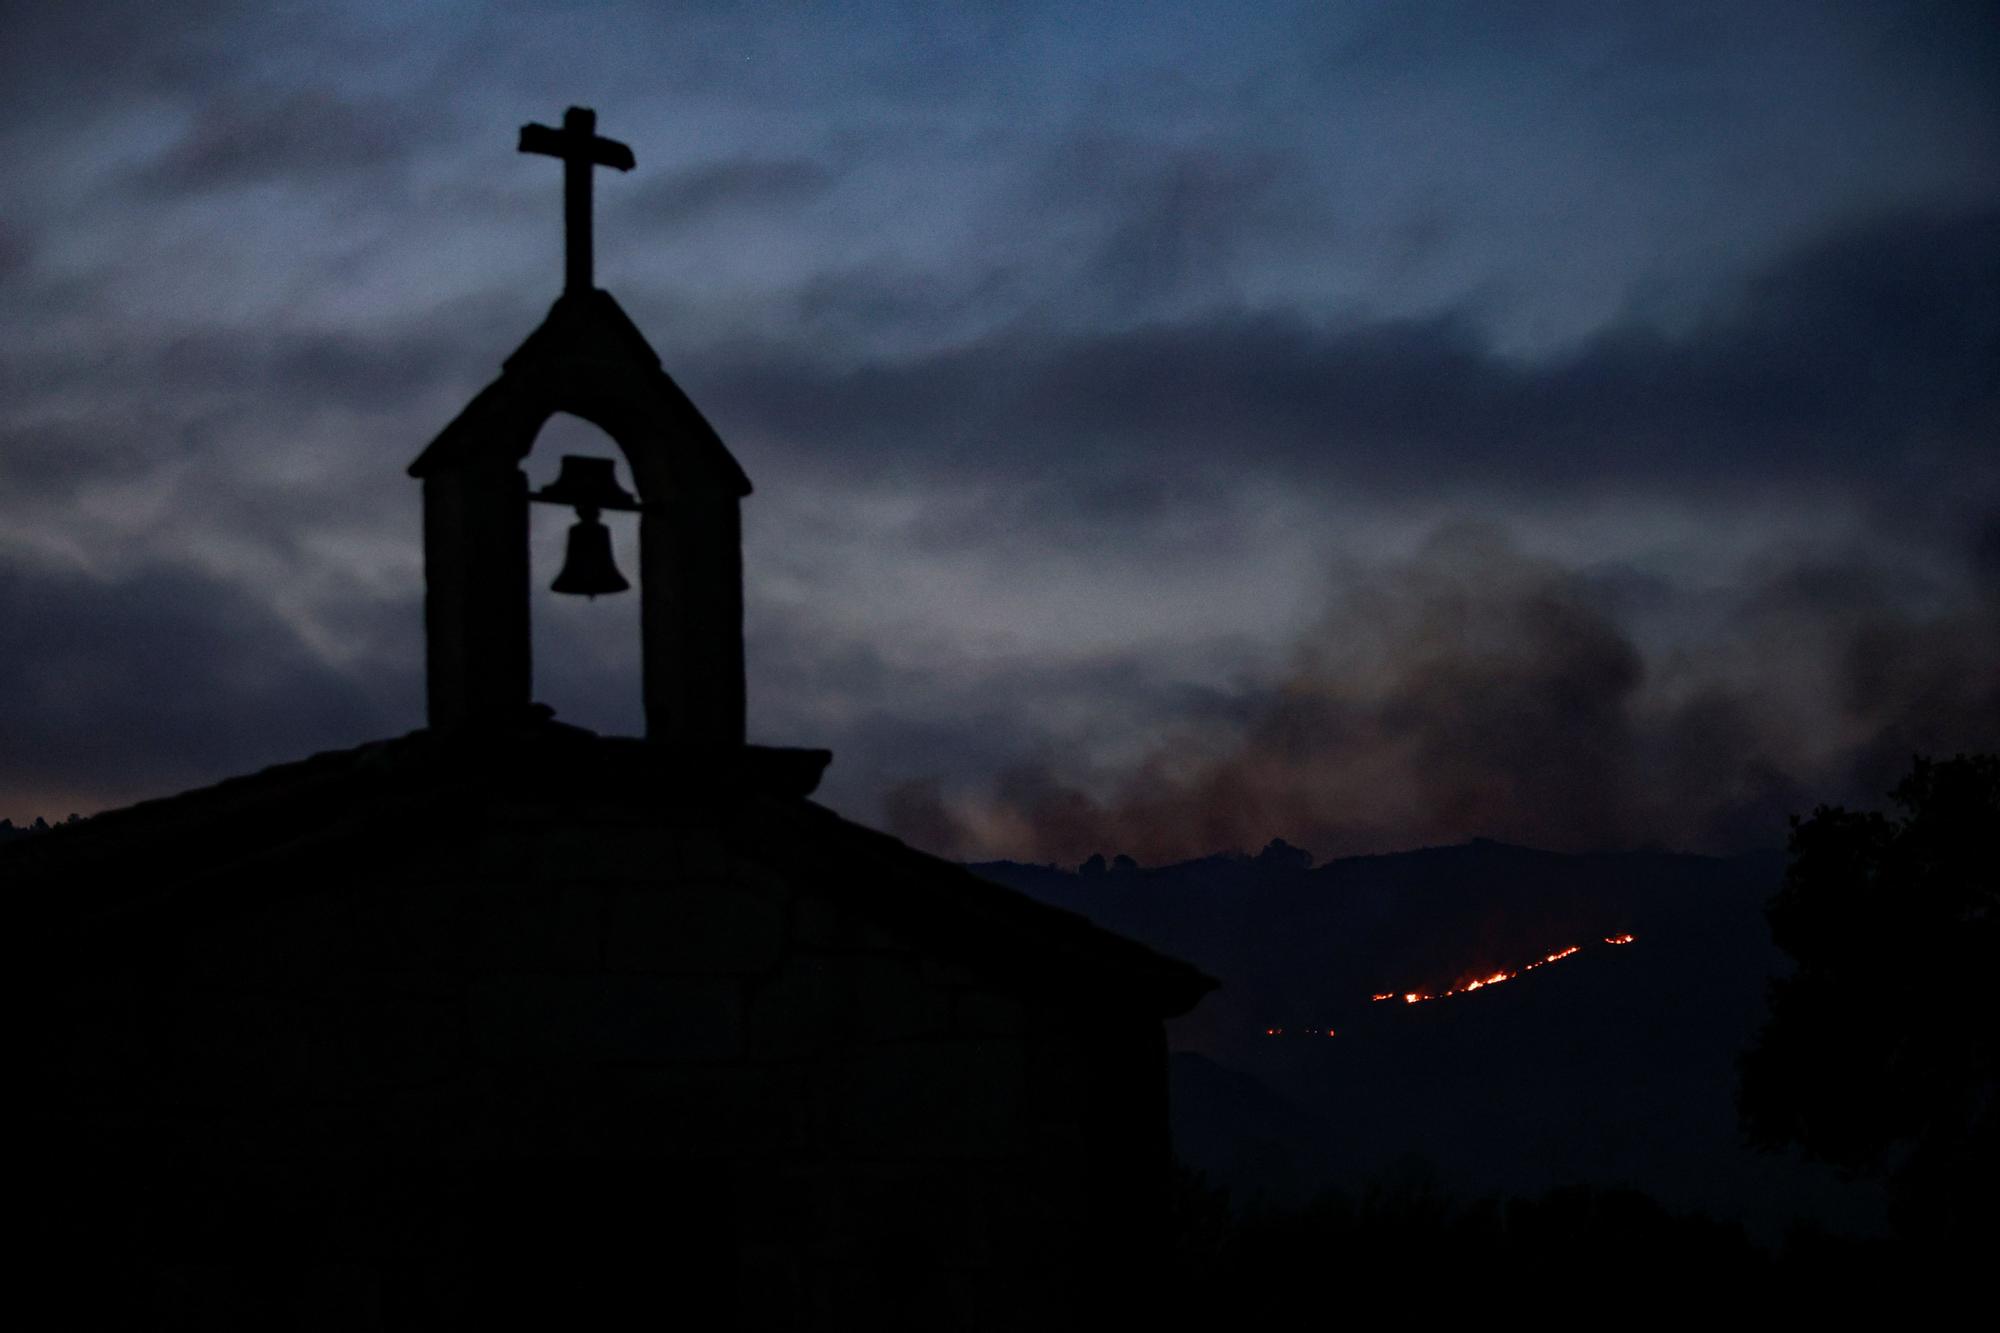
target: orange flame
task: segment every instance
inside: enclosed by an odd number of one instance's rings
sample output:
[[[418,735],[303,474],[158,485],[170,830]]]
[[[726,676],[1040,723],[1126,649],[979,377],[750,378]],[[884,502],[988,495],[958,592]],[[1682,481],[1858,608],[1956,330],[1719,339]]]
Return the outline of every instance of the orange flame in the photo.
[[[1566,959],[1579,953],[1581,946],[1569,946],[1549,953],[1517,970],[1496,972],[1435,994],[1417,991],[1403,992],[1402,997],[1406,1004],[1414,1004],[1429,1000],[1463,994],[1486,988],[1517,977],[1523,972]],[[1627,933],[1603,938],[1607,944],[1631,944],[1636,936]],[[1371,999],[1377,1001],[1394,998],[1395,992],[1373,994]]]
[[[1579,953],[1582,947],[1572,945],[1552,952],[1513,971],[1498,971],[1437,993],[1417,991],[1399,992],[1390,991],[1370,994],[1371,1002],[1393,1001],[1399,998],[1407,1005],[1473,992],[1516,978],[1523,972],[1567,959]],[[1602,938],[1609,945],[1628,945],[1635,941],[1636,936],[1628,932]],[[1315,1036],[1323,1032],[1326,1037],[1337,1036],[1335,1029],[1302,1028],[1294,1030],[1297,1035]],[[1266,1027],[1266,1036],[1284,1036],[1288,1030],[1282,1027]]]

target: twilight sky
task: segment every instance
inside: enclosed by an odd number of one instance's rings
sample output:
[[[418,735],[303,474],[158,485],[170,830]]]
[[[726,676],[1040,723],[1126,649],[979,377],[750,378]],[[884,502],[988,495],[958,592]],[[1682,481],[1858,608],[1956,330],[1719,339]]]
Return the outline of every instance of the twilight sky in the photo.
[[[538,322],[560,285],[560,168],[514,151],[517,126],[589,104],[639,166],[598,180],[598,272],[751,473],[746,555],[752,739],[832,747],[826,802],[944,854],[1073,860],[1101,848],[1153,860],[1287,838],[1328,856],[1488,835],[1556,847],[1777,845],[1788,813],[1825,798],[1875,804],[1912,753],[2000,747],[2000,29],[1990,4],[1319,3],[964,5],[0,3],[0,777],[0,816],[84,813],[422,725],[420,513],[405,466]],[[569,721],[637,730],[636,598],[580,604],[548,594],[568,514],[537,510],[537,693]],[[558,418],[528,462],[540,482],[563,451],[612,452],[592,426]],[[630,574],[636,534],[613,525]]]

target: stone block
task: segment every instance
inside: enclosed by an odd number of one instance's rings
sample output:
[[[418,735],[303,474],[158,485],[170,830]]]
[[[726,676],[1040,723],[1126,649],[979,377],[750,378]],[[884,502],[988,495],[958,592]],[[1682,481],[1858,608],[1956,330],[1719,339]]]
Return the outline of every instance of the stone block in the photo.
[[[689,841],[674,831],[613,824],[577,826],[557,824],[535,830],[533,854],[538,876],[553,880],[618,881],[644,881],[679,878],[690,874],[707,878],[719,874],[719,869],[694,871],[689,868]],[[502,866],[493,867],[499,873],[521,873]]]
[[[551,859],[555,837],[526,817],[510,823],[495,822],[482,830],[472,848],[470,863],[454,868],[462,872],[470,872],[475,878],[539,878],[561,871],[561,861]]]
[[[846,939],[843,916],[828,899],[816,894],[801,894],[793,904],[791,930],[793,942],[804,948],[829,950],[841,947]]]
[[[913,951],[907,942],[876,922],[859,916],[850,916],[849,935],[853,947],[862,951],[907,953]]]
[[[845,1061],[835,1091],[838,1135],[851,1151],[888,1158],[1003,1157],[1017,1147],[1022,1128],[1024,1057],[1019,1043],[1000,1040],[940,1040],[878,1046],[855,1051]]]
[[[961,964],[927,955],[922,963],[924,980],[933,985],[944,987],[970,987],[976,985],[979,979],[972,971]]]
[[[916,958],[891,954],[820,953],[794,950],[775,974],[752,985],[748,993],[750,1046],[754,1054],[770,1057],[810,1055],[850,1045],[943,1037],[951,1028],[951,992],[926,984]]]
[[[467,934],[462,901],[473,888],[464,881],[444,879],[418,882],[402,881],[370,885],[352,894],[350,909],[357,941],[354,963],[358,970],[376,972],[431,972],[460,970],[466,963]]]
[[[826,1230],[824,1198],[827,1166],[809,1159],[775,1158],[738,1162],[732,1172],[732,1193],[738,1236],[746,1246],[802,1247]],[[802,1106],[805,1093],[797,1095]]]
[[[555,1057],[589,1061],[728,1060],[742,1055],[742,987],[731,979],[642,975],[497,974],[473,979],[467,987],[467,1013],[472,1041],[479,1052],[499,1061]]]
[[[746,1042],[752,1058],[794,1058],[822,1054],[851,1040],[848,988],[841,957],[793,951],[774,973],[750,983],[746,993]]]
[[[517,1155],[534,1150],[534,1123],[538,1106],[547,1099],[545,1079],[522,1078],[520,1067],[495,1063],[466,1066],[448,1080],[409,1084],[388,1089],[366,1099],[367,1115],[379,1127],[378,1141],[401,1145],[414,1156],[456,1161],[480,1161]]]
[[[774,970],[785,947],[787,924],[783,901],[746,886],[714,883],[672,883],[655,887],[606,889],[604,900],[604,961],[611,970],[706,975],[758,975]]]
[[[301,1097],[309,1087],[312,1054],[303,1034],[299,997],[264,989],[183,988],[163,998],[173,1013],[168,1045],[172,1055],[163,1072],[177,1100],[239,1108],[275,1099]]]
[[[881,926],[842,909],[830,899],[818,893],[800,892],[794,902],[792,930],[794,941],[803,947],[827,951],[907,953],[911,951]]]
[[[1027,1007],[1016,997],[996,992],[979,990],[963,990],[952,993],[952,1026],[956,1033],[975,1036],[1021,1036],[1027,1029]]]
[[[332,1097],[383,1086],[432,1082],[462,1069],[470,1058],[461,981],[455,977],[414,974],[380,974],[343,977],[334,985],[313,995],[307,1002],[301,1039],[310,1051],[312,1082]]]
[[[807,1327],[806,1278],[804,1255],[797,1246],[778,1244],[743,1244],[737,1248],[735,1310],[738,1327],[775,1329]]]
[[[1088,1059],[1080,1043],[1069,1039],[1033,1036],[1023,1043],[1027,1085],[1027,1112],[1036,1123],[1063,1123],[1073,1120],[1093,1095]]]
[[[323,890],[293,891],[276,890],[268,898],[226,916],[204,920],[180,934],[174,942],[183,974],[222,987],[295,984],[304,976],[322,974],[346,963],[354,949],[353,913],[344,895]]]
[[[582,1150],[669,1158],[680,1161],[741,1162],[796,1158],[810,1141],[812,1108],[807,1089],[812,1072],[802,1066],[763,1064],[673,1064],[619,1069],[597,1079],[570,1101],[575,1108],[567,1132]]]
[[[737,859],[731,855],[720,835],[711,830],[689,832],[681,839],[679,863],[674,872],[677,876],[693,879],[723,879],[738,864]]]
[[[537,971],[582,972],[599,968],[602,956],[600,891],[575,882],[512,879],[462,885],[456,892],[456,912],[464,966],[473,971]]]
[[[788,901],[793,895],[793,885],[788,877],[777,871],[756,862],[739,857],[733,857],[725,874],[727,882],[752,888]]]
[[[30,1070],[45,1068],[86,1085],[141,1080],[162,1057],[161,1022],[167,1015],[161,1003],[162,982],[158,975],[133,969],[93,968],[45,980],[28,998],[34,1021],[19,1025],[16,1052]]]
[[[847,1167],[830,1178],[830,1220],[839,1231],[869,1239],[887,1258],[922,1251],[937,1265],[974,1266],[989,1258],[986,1195],[991,1188],[984,1162],[945,1160],[859,1163]]]
[[[951,1017],[950,993],[924,982],[920,961],[913,956],[863,954],[837,955],[829,956],[848,996],[848,1027],[854,1042],[882,1042],[941,1036],[949,1029]]]

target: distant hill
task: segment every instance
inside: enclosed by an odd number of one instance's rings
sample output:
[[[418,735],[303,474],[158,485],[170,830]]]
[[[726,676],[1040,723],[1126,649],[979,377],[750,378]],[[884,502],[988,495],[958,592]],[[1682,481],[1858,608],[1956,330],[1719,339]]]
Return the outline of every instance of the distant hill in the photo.
[[[1183,1159],[1239,1192],[1297,1198],[1324,1184],[1351,1185],[1418,1160],[1456,1193],[1536,1193],[1568,1183],[1633,1184],[1671,1205],[1741,1219],[1767,1237],[1798,1217],[1841,1229],[1872,1230],[1880,1223],[1880,1193],[1795,1161],[1741,1148],[1734,1107],[1735,1058],[1762,1023],[1766,984],[1784,960],[1770,943],[1762,912],[1783,871],[1778,852],[1723,859],[1654,852],[1570,856],[1477,840],[1468,844],[1309,865],[1291,848],[1152,867],[1067,869],[1002,862],[973,865],[975,872],[1196,963],[1224,984],[1172,1030],[1176,1144]],[[1507,982],[1447,996],[1451,988],[1509,972]],[[1574,947],[1577,952],[1531,969],[1527,965]],[[1413,1004],[1399,998],[1411,992],[1439,997]]]

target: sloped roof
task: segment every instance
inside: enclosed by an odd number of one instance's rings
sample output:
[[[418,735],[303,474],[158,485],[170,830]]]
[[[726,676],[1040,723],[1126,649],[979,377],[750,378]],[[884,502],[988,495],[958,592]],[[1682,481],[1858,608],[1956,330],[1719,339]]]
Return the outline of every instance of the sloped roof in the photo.
[[[806,799],[830,756],[826,751],[747,747],[702,762],[638,739],[605,737],[560,723],[538,707],[513,728],[443,733],[426,730],[282,765],[0,845],[0,883],[7,884],[20,943],[139,928],[191,914],[226,913],[246,895],[283,891],[298,867],[356,875],[422,849],[474,836],[496,809],[514,823],[569,830],[608,818],[629,825],[714,826],[735,852],[812,886],[867,919],[988,972],[1090,993],[1167,1018],[1188,1010],[1216,983],[1192,967],[843,818]]]
[[[643,491],[671,470],[680,482],[742,496],[752,493],[750,481],[708,421],[661,365],[658,355],[609,292],[594,290],[560,296],[542,323],[503,363],[503,374],[484,389],[433,440],[407,470],[416,477],[475,462],[496,453],[511,461],[526,455],[541,424],[555,411],[570,412],[593,422],[624,446]],[[662,455],[657,470],[647,464],[650,454]]]

